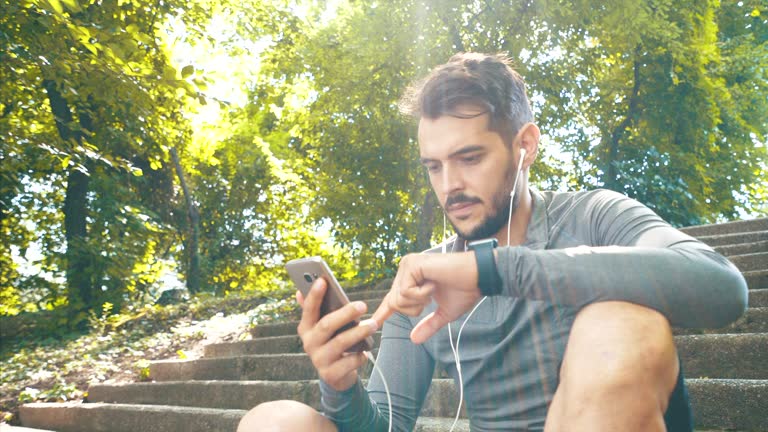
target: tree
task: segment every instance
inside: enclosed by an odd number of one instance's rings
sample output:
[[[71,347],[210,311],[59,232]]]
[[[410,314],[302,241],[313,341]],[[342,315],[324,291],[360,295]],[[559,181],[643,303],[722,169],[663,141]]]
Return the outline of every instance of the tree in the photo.
[[[581,161],[575,166],[580,174],[578,183],[585,186],[603,186],[628,194],[653,208],[666,219],[677,225],[688,225],[734,218],[738,207],[752,207],[759,197],[739,192],[745,185],[752,185],[760,180],[760,167],[764,167],[766,152],[758,146],[766,139],[766,115],[754,115],[753,109],[765,102],[740,104],[737,100],[742,92],[737,82],[729,77],[733,70],[728,44],[722,42],[730,31],[718,32],[718,19],[726,20],[735,4],[720,6],[720,2],[654,2],[598,4],[594,2],[577,2],[551,21],[551,28],[560,35],[559,43],[564,55],[543,62],[540,68],[552,70],[576,84],[558,90],[569,97],[568,107],[583,117],[560,122],[559,127],[578,132],[564,140],[564,148]],[[765,45],[750,42],[740,46],[751,53],[751,78],[764,83]],[[758,84],[754,90],[765,98],[765,87]],[[541,89],[545,93],[553,94],[557,89]]]
[[[588,1],[483,2],[402,0],[389,2],[359,1],[341,4],[334,18],[323,23],[319,17],[329,15],[322,5],[286,31],[268,55],[270,67],[263,72],[272,97],[253,101],[277,105],[284,129],[293,132],[293,145],[310,164],[303,175],[316,186],[318,197],[314,218],[332,222],[336,240],[355,249],[362,268],[379,274],[390,268],[393,259],[406,251],[419,249],[415,227],[436,226],[427,187],[416,161],[413,125],[398,115],[395,104],[407,83],[458,51],[509,52],[526,78],[546,141],[532,175],[535,183],[545,187],[609,187],[641,200],[677,226],[735,218],[739,208],[755,211],[764,193],[766,110],[754,110],[765,102],[764,75],[765,45],[756,38],[764,21],[749,21],[755,30],[741,38],[736,51],[725,43],[727,35],[761,13],[757,4],[721,5],[717,2],[604,2]],[[759,81],[746,93],[739,82]],[[718,32],[718,22],[740,20]],[[733,68],[736,52],[744,67]],[[736,79],[736,70],[748,73]]]
[[[126,293],[143,287],[157,252],[169,246],[174,208],[166,197],[173,196],[172,172],[162,163],[171,147],[184,143],[189,133],[180,114],[179,92],[199,98],[199,91],[186,69],[179,79],[156,35],[163,20],[174,11],[174,4],[137,1],[91,1],[86,5],[76,0],[4,2],[0,27],[3,37],[3,76],[16,75],[17,79],[3,80],[4,110],[9,121],[3,123],[3,156],[17,163],[3,167],[3,178],[16,182],[3,189],[3,214],[12,214],[16,224],[27,219],[39,232],[55,232],[58,221],[47,220],[41,209],[52,204],[42,201],[32,213],[21,216],[22,207],[15,203],[27,196],[36,196],[38,187],[65,191],[60,197],[64,236],[58,243],[67,245],[61,256],[56,248],[46,252],[50,269],[66,269],[68,307],[80,312],[72,321],[82,323],[88,310],[101,310],[101,303],[108,300],[120,306]],[[199,21],[206,11],[195,5],[186,18]],[[24,185],[23,180],[32,180],[32,185]],[[3,280],[6,292],[10,281]]]
[[[333,257],[335,268],[363,279],[390,274],[399,255],[424,248],[442,235],[441,213],[418,161],[415,124],[400,114],[396,105],[406,86],[457,51],[508,52],[525,78],[544,139],[532,177],[541,188],[609,187],[641,200],[677,226],[768,212],[766,168],[768,31],[766,4],[760,0],[738,2],[649,0],[606,3],[593,0],[473,1],[453,0],[269,1],[29,0],[0,0],[0,234],[0,296],[5,314],[69,304],[78,322],[106,301],[116,305],[142,297],[157,280],[162,260],[175,260],[193,292],[209,290],[218,294],[268,285],[283,277],[282,264],[293,257],[319,253]],[[243,108],[224,106],[217,137],[208,143],[195,133],[184,115],[216,99],[206,93],[210,76],[191,60],[173,68],[163,37],[166,22],[185,28],[186,43],[215,45],[234,54],[251,49],[262,49],[259,72],[249,81],[249,104]],[[35,275],[17,265],[13,257],[38,248],[44,250]],[[205,32],[212,16],[225,16],[230,24],[224,41]]]

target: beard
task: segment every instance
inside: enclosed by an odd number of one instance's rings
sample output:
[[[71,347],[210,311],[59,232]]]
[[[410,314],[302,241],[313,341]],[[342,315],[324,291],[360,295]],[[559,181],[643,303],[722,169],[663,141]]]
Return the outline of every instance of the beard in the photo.
[[[484,218],[479,224],[468,231],[464,231],[458,228],[454,222],[449,218],[450,223],[457,234],[462,238],[468,241],[478,240],[493,237],[507,224],[511,205],[513,213],[518,208],[521,190],[519,186],[512,203],[510,197],[514,183],[519,180],[519,173],[515,174],[512,167],[514,164],[510,163],[505,174],[505,182],[494,195],[492,199],[492,204],[491,213]],[[467,202],[481,202],[478,198],[470,197],[461,193],[450,197],[446,200],[445,208],[454,203]]]

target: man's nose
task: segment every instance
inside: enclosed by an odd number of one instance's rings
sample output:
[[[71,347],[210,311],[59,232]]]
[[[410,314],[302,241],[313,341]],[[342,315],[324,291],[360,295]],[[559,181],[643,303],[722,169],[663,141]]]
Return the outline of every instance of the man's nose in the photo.
[[[442,180],[441,178],[443,192],[446,196],[450,196],[451,194],[464,189],[464,180],[462,175],[460,171],[451,166],[446,165],[442,171]]]

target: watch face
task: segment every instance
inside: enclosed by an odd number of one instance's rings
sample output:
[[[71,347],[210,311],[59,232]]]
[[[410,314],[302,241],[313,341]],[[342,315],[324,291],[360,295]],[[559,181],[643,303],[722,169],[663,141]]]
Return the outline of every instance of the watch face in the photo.
[[[489,238],[487,239],[483,239],[470,242],[467,247],[473,250],[480,247],[485,247],[496,248],[498,244],[497,238]]]

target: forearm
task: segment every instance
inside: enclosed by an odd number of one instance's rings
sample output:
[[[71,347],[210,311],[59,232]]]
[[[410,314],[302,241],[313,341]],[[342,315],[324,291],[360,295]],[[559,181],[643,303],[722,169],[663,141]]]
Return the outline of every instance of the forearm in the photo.
[[[652,308],[664,314],[674,326],[689,327],[721,327],[737,319],[745,311],[747,299],[747,286],[737,268],[710,249],[686,246],[661,248],[647,247],[581,247],[552,250],[532,250],[521,247],[499,248],[497,254],[498,268],[504,284],[503,295],[546,301],[556,304],[579,308],[592,302],[617,300],[631,302]]]
[[[359,379],[350,389],[340,392],[335,390],[324,382],[320,382],[322,396],[321,401],[324,414],[336,424],[340,432],[353,431],[388,431],[388,418],[384,416],[370,398]]]
[[[409,337],[412,326],[408,318],[401,314],[394,314],[384,324],[376,364],[386,379],[392,405],[392,431],[411,431],[414,427],[430,384],[434,369],[434,362],[423,347],[412,343]],[[388,431],[389,419],[389,405],[384,384],[377,371],[373,371],[366,391],[359,380],[353,387],[343,392],[338,392],[321,381],[322,400],[323,410],[341,431]]]

